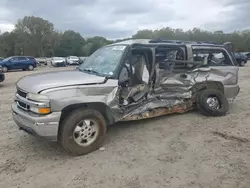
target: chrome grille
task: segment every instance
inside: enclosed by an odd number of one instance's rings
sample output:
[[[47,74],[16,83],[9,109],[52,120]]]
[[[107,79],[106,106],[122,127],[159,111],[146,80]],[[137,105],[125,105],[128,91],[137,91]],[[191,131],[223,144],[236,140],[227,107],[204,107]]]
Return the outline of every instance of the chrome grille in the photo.
[[[22,108],[22,109],[27,111],[28,109],[29,111],[29,106],[26,104],[20,101],[17,101],[18,107]]]
[[[19,89],[17,89],[17,94],[21,96],[22,97],[26,98],[27,94],[27,93]]]
[[[17,102],[16,100],[17,104],[17,106],[22,109],[28,111],[30,107],[29,106],[29,105],[22,101],[20,100],[22,99],[17,98]],[[27,94],[28,93],[18,88],[17,89],[17,94],[21,97],[26,98]]]

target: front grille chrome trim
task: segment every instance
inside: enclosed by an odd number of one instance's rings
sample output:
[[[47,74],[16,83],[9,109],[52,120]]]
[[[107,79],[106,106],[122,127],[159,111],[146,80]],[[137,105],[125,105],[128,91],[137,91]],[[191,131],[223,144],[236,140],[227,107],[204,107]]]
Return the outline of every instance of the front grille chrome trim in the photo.
[[[30,106],[37,107],[49,107],[50,105],[50,103],[48,102],[40,102],[29,100],[27,97],[28,92],[25,91],[17,87],[17,91],[15,97],[16,97],[15,100],[18,108],[19,108],[25,111],[30,111]]]
[[[22,97],[25,98],[27,97],[27,93],[29,93],[19,88],[17,88],[17,94]]]

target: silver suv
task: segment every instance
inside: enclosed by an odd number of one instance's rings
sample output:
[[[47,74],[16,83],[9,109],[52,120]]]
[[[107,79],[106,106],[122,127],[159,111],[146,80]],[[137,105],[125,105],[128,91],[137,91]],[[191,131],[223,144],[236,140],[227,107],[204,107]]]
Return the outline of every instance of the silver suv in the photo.
[[[22,78],[16,83],[17,91],[15,101],[12,105],[13,119],[21,129],[31,134],[57,141],[69,152],[75,155],[82,155],[94,151],[103,144],[107,126],[121,121],[139,120],[174,113],[181,113],[195,109],[208,116],[221,116],[226,114],[228,110],[228,98],[233,98],[238,95],[240,89],[238,83],[238,67],[232,52],[232,45],[228,43],[222,45],[209,43],[159,40],[146,40],[129,40],[105,46],[94,52],[86,61],[75,70],[43,73],[31,75]]]

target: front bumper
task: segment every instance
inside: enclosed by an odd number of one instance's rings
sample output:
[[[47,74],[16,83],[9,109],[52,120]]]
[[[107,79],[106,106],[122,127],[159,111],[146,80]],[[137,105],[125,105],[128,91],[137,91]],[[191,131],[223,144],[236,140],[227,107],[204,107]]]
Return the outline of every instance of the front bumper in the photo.
[[[240,88],[238,84],[236,85],[225,85],[224,88],[224,93],[227,99],[228,98],[232,98],[236,97],[239,93],[240,92]]]
[[[5,79],[5,74],[1,73],[0,74],[0,82],[3,82]]]
[[[20,129],[30,134],[48,139],[53,141],[57,141],[57,137],[58,133],[59,123],[61,115],[61,112],[54,112],[50,114],[43,116],[34,116],[31,112],[27,112],[21,109],[17,106],[16,102],[15,101],[12,105],[12,113],[13,119]]]
[[[65,67],[66,65],[66,63],[64,62],[54,62],[53,65],[55,67]]]

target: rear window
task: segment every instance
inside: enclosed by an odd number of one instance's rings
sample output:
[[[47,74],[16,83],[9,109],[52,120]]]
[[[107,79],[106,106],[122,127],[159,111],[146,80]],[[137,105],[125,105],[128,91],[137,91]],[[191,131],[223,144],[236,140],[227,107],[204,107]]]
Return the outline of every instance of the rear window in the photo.
[[[194,61],[201,61],[205,63],[206,65],[211,66],[234,66],[234,62],[231,61],[230,57],[225,49],[210,48],[204,47],[193,47],[193,57]]]

